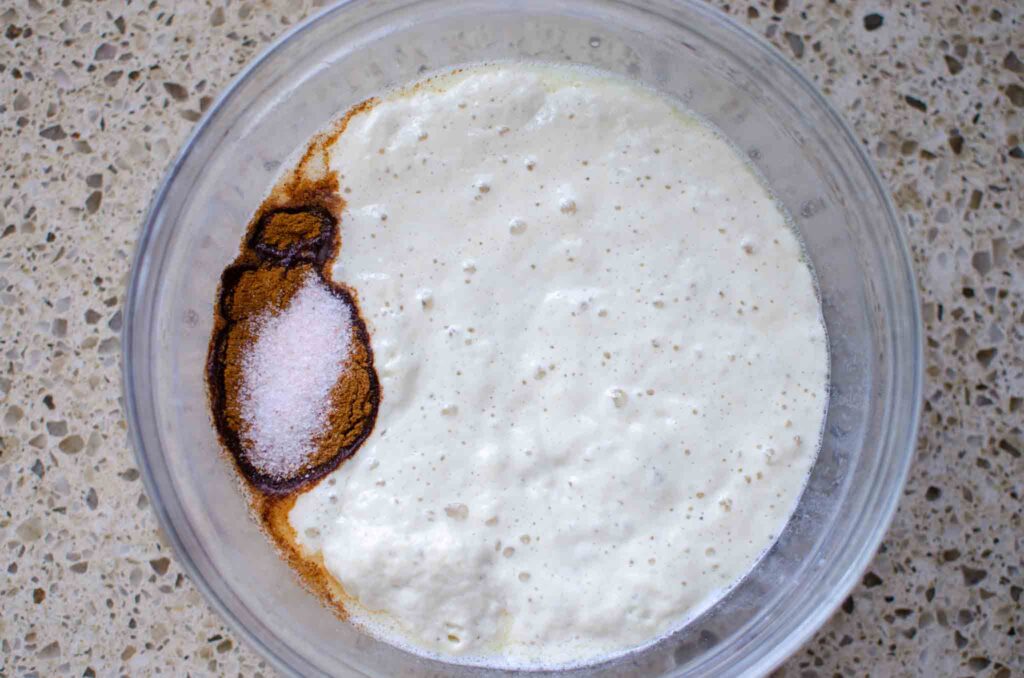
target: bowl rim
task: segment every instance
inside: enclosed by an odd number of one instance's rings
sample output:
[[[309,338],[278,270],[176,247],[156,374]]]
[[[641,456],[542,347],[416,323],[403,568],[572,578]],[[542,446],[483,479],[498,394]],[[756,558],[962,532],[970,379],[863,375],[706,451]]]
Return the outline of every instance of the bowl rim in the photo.
[[[894,280],[903,276],[910,309],[911,353],[896,360],[909,362],[910,380],[906,387],[913,396],[904,427],[887,426],[882,447],[907,449],[889,473],[894,481],[892,491],[878,507],[878,528],[864,541],[835,586],[829,604],[820,605],[786,636],[787,642],[764,653],[759,667],[769,674],[798,651],[832,617],[866,570],[891,526],[916,453],[923,400],[924,374],[924,338],[919,295],[913,263],[899,211],[895,209],[888,187],[849,123],[802,72],[769,41],[703,0],[673,0],[687,10],[736,34],[787,74],[845,136],[881,204],[896,251]],[[137,326],[136,310],[138,299],[150,278],[153,256],[149,246],[158,232],[168,227],[161,218],[166,196],[180,175],[184,162],[207,133],[225,105],[255,71],[280,49],[330,15],[369,3],[373,0],[340,0],[335,4],[320,9],[281,33],[243,67],[220,92],[186,138],[176,156],[168,166],[148,206],[135,247],[127,289],[122,307],[125,320],[121,333],[121,391],[130,440],[143,483],[159,525],[166,534],[178,563],[205,599],[227,625],[282,674],[299,675],[291,664],[237,617],[204,577],[163,501],[147,456],[135,386],[134,359],[136,334],[145,336],[146,332]],[[605,4],[618,5],[628,9],[648,10],[642,0],[606,0]],[[403,0],[405,10],[431,0]],[[906,441],[896,447],[891,441],[898,434]],[[347,670],[359,671],[348,664]]]

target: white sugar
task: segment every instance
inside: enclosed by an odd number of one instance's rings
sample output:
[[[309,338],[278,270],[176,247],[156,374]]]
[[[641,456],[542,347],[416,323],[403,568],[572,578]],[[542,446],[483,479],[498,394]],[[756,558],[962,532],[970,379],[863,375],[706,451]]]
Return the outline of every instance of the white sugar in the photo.
[[[342,372],[349,352],[351,336],[351,309],[345,301],[334,294],[314,275],[309,275],[286,309],[275,315],[269,313],[256,320],[256,340],[244,359],[240,414],[248,425],[246,453],[250,462],[262,472],[274,477],[283,478],[299,470],[314,451],[314,440],[327,424],[330,393]]]

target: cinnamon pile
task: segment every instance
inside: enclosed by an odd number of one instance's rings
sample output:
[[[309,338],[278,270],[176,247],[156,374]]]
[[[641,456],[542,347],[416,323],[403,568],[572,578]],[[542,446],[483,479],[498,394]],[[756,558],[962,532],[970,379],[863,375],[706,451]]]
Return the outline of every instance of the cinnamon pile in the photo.
[[[336,178],[326,170],[326,157],[316,157],[316,140],[298,168],[265,200],[251,222],[237,257],[223,272],[215,310],[214,326],[207,361],[207,380],[215,425],[223,444],[253,488],[265,494],[282,495],[309,484],[333,470],[359,447],[372,430],[378,408],[379,390],[368,333],[350,290],[331,281],[330,270],[339,248],[338,218],[344,205],[338,195]],[[252,376],[246,370],[262,328],[286,311],[306,284],[329,290],[336,302],[331,307],[349,313],[336,341],[345,349],[343,366],[324,361],[323,370],[337,370],[338,376],[323,408],[322,425],[306,446],[308,453],[294,464],[268,464],[256,438],[252,417],[246,415],[246,397],[250,397]],[[320,357],[302,352],[302,344],[287,348],[309,374],[311,361]],[[286,410],[280,410],[285,420],[274,424],[286,430],[292,423]],[[321,178],[315,178],[317,161],[321,162]],[[323,377],[318,365],[312,365],[312,373]],[[320,139],[320,148],[325,150],[329,139]],[[287,374],[287,364],[274,372]],[[306,416],[308,412],[296,412],[291,417]],[[316,409],[317,402],[304,405]]]

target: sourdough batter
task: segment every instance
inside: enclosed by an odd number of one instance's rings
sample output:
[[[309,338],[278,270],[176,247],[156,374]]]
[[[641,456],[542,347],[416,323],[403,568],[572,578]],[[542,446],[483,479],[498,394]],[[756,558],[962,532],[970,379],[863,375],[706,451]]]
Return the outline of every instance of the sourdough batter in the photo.
[[[329,152],[346,205],[334,278],[353,287],[369,329],[383,396],[375,430],[357,454],[297,501],[289,516],[303,550],[322,559],[352,599],[346,605],[352,618],[388,640],[460,660],[507,666],[560,665],[610,655],[654,641],[709,605],[746,573],[782,530],[798,498],[817,451],[827,393],[827,345],[812,275],[782,211],[736,150],[707,126],[647,89],[577,70],[508,65],[473,68],[391,95],[351,120]]]

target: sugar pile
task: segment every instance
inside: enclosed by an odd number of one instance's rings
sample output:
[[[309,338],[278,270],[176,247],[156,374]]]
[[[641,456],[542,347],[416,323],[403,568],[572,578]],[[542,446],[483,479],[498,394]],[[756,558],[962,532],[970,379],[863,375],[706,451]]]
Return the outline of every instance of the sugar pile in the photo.
[[[351,309],[345,301],[334,294],[312,273],[306,279],[285,310],[275,315],[268,313],[256,321],[256,340],[243,361],[243,385],[241,391],[241,414],[248,427],[246,453],[250,462],[264,473],[281,479],[299,470],[315,451],[315,439],[327,424],[330,393],[342,372],[349,351],[351,338]]]

